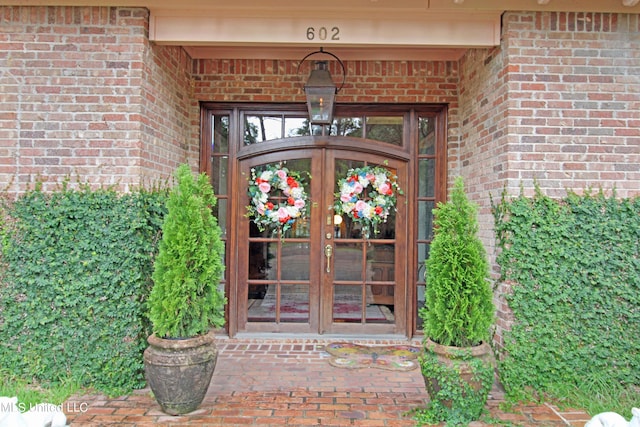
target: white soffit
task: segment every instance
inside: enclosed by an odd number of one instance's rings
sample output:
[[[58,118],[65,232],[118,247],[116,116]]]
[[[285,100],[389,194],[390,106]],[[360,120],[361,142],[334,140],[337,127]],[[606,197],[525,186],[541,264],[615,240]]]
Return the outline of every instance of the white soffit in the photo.
[[[320,47],[333,52],[343,51],[342,59],[355,59],[363,54],[362,58],[373,59],[377,56],[381,59],[457,59],[465,48],[494,46],[500,44],[500,12],[436,12],[424,11],[411,13],[387,11],[383,14],[369,13],[317,13],[311,14],[290,12],[285,16],[271,10],[253,10],[249,13],[227,10],[205,13],[201,11],[151,10],[149,38],[156,43],[185,46],[193,57],[248,58],[277,58],[284,59]],[[425,48],[434,49],[426,57]]]

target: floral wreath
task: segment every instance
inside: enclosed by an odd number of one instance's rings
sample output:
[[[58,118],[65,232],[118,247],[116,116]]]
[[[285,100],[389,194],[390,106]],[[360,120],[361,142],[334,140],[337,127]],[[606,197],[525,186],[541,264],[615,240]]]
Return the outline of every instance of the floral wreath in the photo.
[[[261,232],[269,228],[275,233],[279,230],[282,235],[291,228],[297,219],[305,217],[307,209],[307,195],[304,190],[303,181],[299,173],[290,171],[281,163],[275,166],[269,165],[265,170],[258,172],[255,168],[251,168],[251,179],[248,189],[248,194],[250,198],[250,203],[247,207],[248,215]],[[281,202],[274,201],[274,191],[278,191],[287,198]]]
[[[381,166],[366,166],[361,168],[349,169],[345,178],[340,179],[338,183],[339,192],[334,195],[340,200],[334,203],[334,210],[337,214],[346,215],[356,222],[361,224],[364,237],[368,239],[372,230],[374,234],[378,234],[378,225],[386,221],[391,209],[396,210],[396,194],[403,194],[396,182],[397,176],[391,174],[389,170]]]

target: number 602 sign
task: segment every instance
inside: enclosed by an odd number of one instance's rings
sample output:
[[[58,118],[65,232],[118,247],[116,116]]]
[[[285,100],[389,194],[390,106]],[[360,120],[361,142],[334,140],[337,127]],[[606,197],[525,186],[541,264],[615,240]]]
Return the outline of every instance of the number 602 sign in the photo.
[[[312,41],[316,40],[325,41],[327,40],[332,41],[340,41],[340,28],[336,26],[329,28],[323,26],[319,27],[313,27],[309,26],[306,31],[306,36],[307,40]]]

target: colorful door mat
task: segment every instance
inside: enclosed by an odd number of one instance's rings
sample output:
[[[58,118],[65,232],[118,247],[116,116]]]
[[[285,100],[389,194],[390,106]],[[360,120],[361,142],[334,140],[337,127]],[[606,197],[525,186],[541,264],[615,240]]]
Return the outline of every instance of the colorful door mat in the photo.
[[[412,370],[420,366],[417,360],[422,348],[406,345],[376,346],[368,346],[345,342],[337,342],[329,344],[325,347],[325,351],[334,357],[328,359],[331,365],[336,367],[356,369],[357,368],[374,368],[390,370],[405,371]]]

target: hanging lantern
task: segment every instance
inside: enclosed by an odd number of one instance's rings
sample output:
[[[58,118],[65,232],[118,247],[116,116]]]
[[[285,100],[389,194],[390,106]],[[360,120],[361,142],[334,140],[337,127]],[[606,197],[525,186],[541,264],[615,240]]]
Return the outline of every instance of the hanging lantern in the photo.
[[[341,86],[337,87],[328,69],[328,61],[315,61],[315,69],[312,70],[304,87],[306,97],[309,116],[309,121],[311,125],[332,125],[336,95],[344,85],[346,77],[345,67],[341,60],[335,55],[329,52],[325,52],[322,48],[320,50],[309,54],[303,58],[298,67],[310,56],[317,54],[323,54],[331,56],[337,60],[343,71],[343,80]]]

